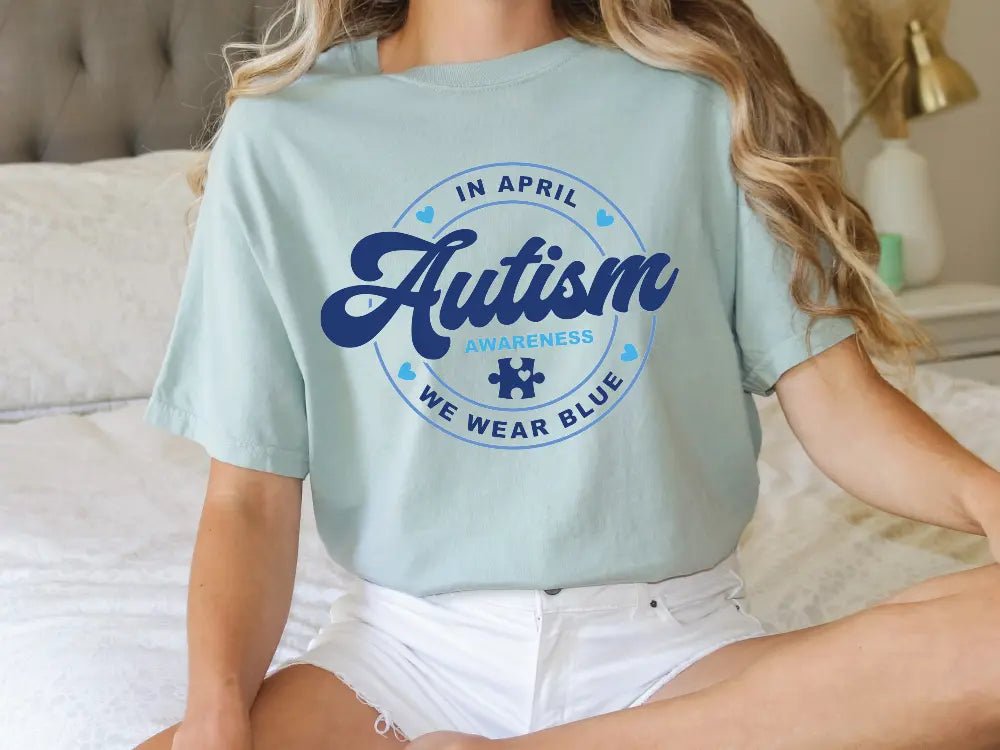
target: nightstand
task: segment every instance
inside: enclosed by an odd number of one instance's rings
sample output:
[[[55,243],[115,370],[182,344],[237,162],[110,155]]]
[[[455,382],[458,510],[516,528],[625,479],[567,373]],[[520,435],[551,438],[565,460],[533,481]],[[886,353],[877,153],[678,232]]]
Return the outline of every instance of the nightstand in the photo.
[[[1000,385],[1000,286],[972,283],[951,283],[904,290],[899,294],[901,305],[910,316],[916,319],[928,330],[939,349],[942,361],[928,363],[924,366],[946,371],[957,376],[972,378]]]

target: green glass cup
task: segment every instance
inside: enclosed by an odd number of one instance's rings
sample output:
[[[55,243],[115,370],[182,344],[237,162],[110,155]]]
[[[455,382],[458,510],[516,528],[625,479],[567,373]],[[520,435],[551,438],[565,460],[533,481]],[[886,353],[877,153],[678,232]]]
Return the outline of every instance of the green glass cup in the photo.
[[[904,286],[903,267],[903,237],[899,234],[884,233],[879,235],[881,254],[878,270],[878,275],[894,293],[898,293]]]

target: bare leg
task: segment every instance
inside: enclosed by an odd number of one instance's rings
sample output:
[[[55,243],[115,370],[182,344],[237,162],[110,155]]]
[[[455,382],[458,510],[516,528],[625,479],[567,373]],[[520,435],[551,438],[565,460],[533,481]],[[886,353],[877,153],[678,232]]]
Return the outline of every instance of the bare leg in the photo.
[[[870,750],[997,750],[1000,746],[1000,565],[990,565],[923,582],[872,608],[831,623],[731,645],[693,665],[645,705],[494,743],[506,750],[592,750],[618,748],[709,750],[763,748],[770,750],[842,750],[849,747]]]
[[[373,729],[378,712],[358,699],[354,691],[329,672],[309,665],[295,665],[275,673],[265,681],[252,708],[251,717],[254,750],[388,750],[402,747],[405,743],[396,738],[391,728],[384,737]],[[176,727],[171,727],[139,746],[136,750],[169,750]]]

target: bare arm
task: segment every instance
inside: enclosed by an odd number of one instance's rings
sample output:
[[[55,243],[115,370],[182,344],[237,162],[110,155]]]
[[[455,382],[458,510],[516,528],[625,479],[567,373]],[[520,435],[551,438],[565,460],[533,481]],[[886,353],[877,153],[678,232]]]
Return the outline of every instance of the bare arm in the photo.
[[[213,460],[193,557],[188,602],[189,689],[186,713],[173,747],[249,747],[248,713],[275,651],[288,616],[296,566],[302,486],[301,480],[245,469]]]
[[[882,378],[853,336],[784,373],[775,389],[791,428],[815,464],[836,483],[863,501],[896,515],[975,534],[989,534],[995,555],[1000,552],[1000,474],[965,448],[912,401]]]

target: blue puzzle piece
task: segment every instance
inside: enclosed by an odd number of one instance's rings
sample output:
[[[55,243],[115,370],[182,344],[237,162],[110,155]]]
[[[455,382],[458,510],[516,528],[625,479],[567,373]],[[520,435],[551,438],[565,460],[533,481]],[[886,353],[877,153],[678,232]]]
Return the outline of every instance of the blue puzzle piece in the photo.
[[[489,383],[499,386],[499,398],[510,400],[514,398],[513,391],[519,391],[521,400],[535,398],[534,385],[544,382],[545,378],[543,373],[535,371],[535,360],[531,358],[521,358],[520,360],[512,358],[500,358],[498,362],[498,372],[489,374]]]

